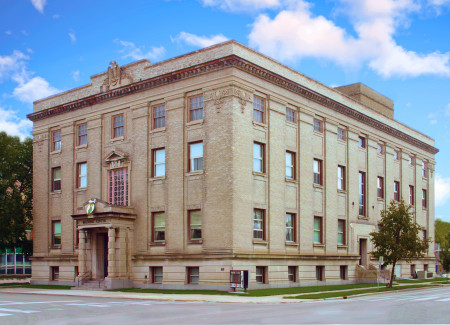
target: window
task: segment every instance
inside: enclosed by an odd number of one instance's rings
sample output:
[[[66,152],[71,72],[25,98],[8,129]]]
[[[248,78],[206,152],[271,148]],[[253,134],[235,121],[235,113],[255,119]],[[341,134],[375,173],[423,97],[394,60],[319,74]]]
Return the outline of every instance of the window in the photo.
[[[345,190],[345,167],[343,166],[338,166],[338,178],[337,189],[340,190]]]
[[[424,264],[424,271],[427,272],[428,272],[428,264]]]
[[[24,255],[21,248],[17,248],[13,249],[4,249],[0,254],[0,276],[5,274],[10,275],[14,275],[21,274],[19,275],[27,274],[31,274],[31,262],[28,255]]]
[[[260,209],[254,209],[254,221],[253,238],[255,239],[264,240],[265,238],[265,234],[264,230],[265,226],[265,222],[264,217],[265,217],[264,210]]]
[[[187,283],[190,284],[198,284],[199,282],[199,267],[187,267]]]
[[[126,206],[128,205],[129,197],[128,168],[123,168],[121,169],[114,169],[108,171],[108,203],[113,205]]]
[[[424,229],[422,230],[423,240],[425,240],[427,239],[427,230]]]
[[[295,153],[287,151],[286,154],[286,178],[294,180],[296,175],[295,174]]]
[[[198,142],[196,143],[190,143],[189,146],[189,168],[188,168],[190,172],[199,171],[203,170],[203,142]]]
[[[163,281],[163,267],[151,267],[151,282],[154,283],[162,283]]]
[[[318,119],[314,119],[313,123],[313,127],[314,131],[322,133],[323,131],[323,121]]]
[[[318,216],[314,217],[314,244],[322,244],[323,239],[322,234],[322,217],[316,217]]]
[[[52,246],[60,246],[61,244],[61,221],[52,221]]]
[[[384,178],[382,177],[377,177],[377,197],[381,199],[385,198],[384,197]]]
[[[286,213],[286,241],[289,242],[296,242],[296,215],[292,213]]]
[[[337,132],[338,138],[338,140],[345,141],[346,139],[346,130],[342,128],[338,128],[338,134]]]
[[[423,208],[427,208],[427,192],[424,188],[422,191],[422,206]]]
[[[377,153],[381,155],[384,153],[384,148],[383,144],[378,143],[377,146]]]
[[[346,221],[341,219],[342,220],[338,220],[338,245],[344,245],[346,244],[346,240],[345,236],[346,232],[345,231],[346,226]]]
[[[288,280],[291,282],[297,282],[297,273],[298,267],[296,266],[288,266]]]
[[[152,213],[152,242],[160,242],[165,241],[165,212],[156,212]]]
[[[165,176],[165,148],[160,148],[158,149],[153,149],[153,156],[152,154],[153,162],[152,177],[160,177]]]
[[[400,158],[400,152],[397,150],[395,150],[394,153],[394,160],[399,160]]]
[[[265,152],[264,148],[264,144],[259,143],[255,142],[253,145],[253,171],[263,173],[265,172],[265,168],[264,153]]]
[[[59,279],[59,266],[52,266],[50,267],[51,269],[51,280],[54,281],[58,281]]]
[[[324,273],[325,267],[323,266],[316,266],[316,280],[319,281],[324,281]]]
[[[52,169],[52,191],[56,191],[61,190],[61,167],[56,167]]]
[[[366,148],[366,138],[362,136],[359,136],[359,140],[358,144],[360,148]]]
[[[264,266],[256,266],[256,282],[262,284],[266,283],[266,267]]]
[[[412,278],[413,276],[413,279],[416,275],[416,266],[415,264],[411,264],[410,267],[410,274]]]
[[[428,172],[427,163],[423,161],[422,164],[422,176],[426,178],[428,177]]]
[[[202,239],[202,215],[201,210],[189,210],[188,213],[189,236],[189,240],[198,240]]]
[[[265,109],[265,101],[263,98],[256,96],[254,96],[253,109],[253,117],[254,121],[262,123],[264,123],[264,121],[265,115],[264,117]]]
[[[86,188],[87,186],[87,162],[77,163],[77,188]]]
[[[52,151],[60,151],[61,149],[61,132],[59,129],[58,131],[54,131],[52,134],[52,140],[53,144],[52,145]]]
[[[87,145],[87,125],[86,123],[78,126],[78,146],[85,145]]]
[[[361,216],[365,216],[366,214],[366,174],[363,172],[359,172],[359,215]]]
[[[122,114],[113,117],[113,138],[123,137],[124,135],[124,115]]]
[[[157,105],[159,106],[154,106],[152,107],[153,121],[153,129],[156,129],[165,127],[165,105]]]
[[[313,172],[314,170],[314,184],[321,185],[322,185],[322,160],[314,159]]]
[[[412,165],[414,164],[414,157],[410,155],[409,156],[409,164]]]
[[[294,110],[287,108],[286,109],[286,121],[292,122],[295,123],[296,121],[295,114],[296,112]]]
[[[347,280],[348,278],[348,267],[345,265],[341,265],[340,268],[340,279],[343,280]]]
[[[394,181],[394,200],[396,201],[400,201],[400,183],[398,181]]]
[[[203,96],[201,95],[189,98],[189,121],[203,120]]]
[[[409,203],[410,205],[414,205],[414,194],[415,196],[414,186],[410,185],[409,188]]]

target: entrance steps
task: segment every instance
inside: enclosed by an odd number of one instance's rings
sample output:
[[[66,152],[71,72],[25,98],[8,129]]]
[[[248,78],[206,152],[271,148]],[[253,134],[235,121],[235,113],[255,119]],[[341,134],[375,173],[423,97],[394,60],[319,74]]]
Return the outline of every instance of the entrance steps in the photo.
[[[72,289],[75,290],[91,290],[102,291],[107,289],[105,286],[105,280],[103,279],[99,279],[101,280],[86,280],[81,284],[75,287],[70,288]]]

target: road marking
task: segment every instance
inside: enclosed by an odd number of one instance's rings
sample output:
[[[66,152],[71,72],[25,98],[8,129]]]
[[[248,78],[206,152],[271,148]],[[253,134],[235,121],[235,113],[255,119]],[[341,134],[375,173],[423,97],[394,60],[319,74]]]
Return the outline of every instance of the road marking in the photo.
[[[36,313],[40,311],[28,310],[13,309],[1,308],[0,307],[0,311],[12,312],[25,313]]]
[[[450,298],[445,298],[443,299],[439,299],[436,301],[450,301]]]
[[[112,307],[112,306],[101,304],[89,304],[85,306],[94,307],[102,307],[100,308],[107,307]]]
[[[5,316],[10,316],[13,314],[0,313],[0,317]]]
[[[412,299],[415,301],[422,301],[436,299],[436,298],[440,298],[442,296],[431,296],[433,297],[428,297],[422,298]]]
[[[79,302],[82,300],[70,300],[66,301],[39,301],[23,302],[11,301],[7,303],[4,303],[0,302],[0,306],[4,305],[5,306],[14,305],[18,305],[37,304],[46,304],[51,303],[49,304],[60,303],[75,302]]]

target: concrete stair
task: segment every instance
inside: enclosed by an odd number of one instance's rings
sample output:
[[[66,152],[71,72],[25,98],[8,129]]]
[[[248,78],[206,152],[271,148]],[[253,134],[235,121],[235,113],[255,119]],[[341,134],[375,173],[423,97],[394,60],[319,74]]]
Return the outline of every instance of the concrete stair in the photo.
[[[72,287],[73,290],[88,290],[101,291],[106,290],[104,278],[100,280],[86,280],[83,284],[76,287]]]

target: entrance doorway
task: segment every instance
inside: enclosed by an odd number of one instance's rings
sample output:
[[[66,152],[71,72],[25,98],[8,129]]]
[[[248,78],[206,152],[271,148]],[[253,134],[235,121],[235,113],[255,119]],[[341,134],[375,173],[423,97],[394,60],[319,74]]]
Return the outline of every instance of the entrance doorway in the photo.
[[[100,279],[104,278],[108,276],[108,237],[107,233],[97,233],[96,250],[96,266],[97,264],[96,271],[96,279]]]
[[[360,238],[359,241],[359,252],[360,258],[359,265],[366,267],[367,267],[367,239],[363,238]]]

